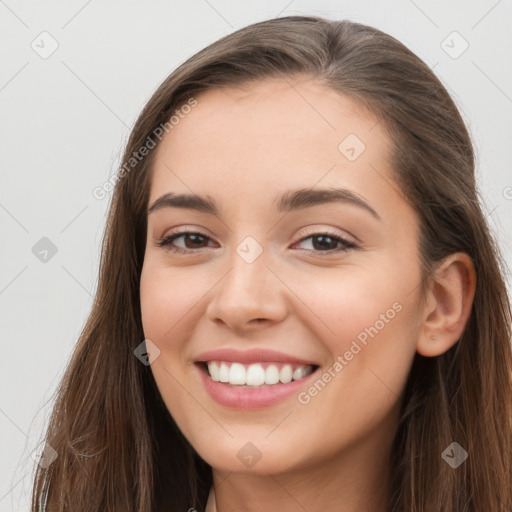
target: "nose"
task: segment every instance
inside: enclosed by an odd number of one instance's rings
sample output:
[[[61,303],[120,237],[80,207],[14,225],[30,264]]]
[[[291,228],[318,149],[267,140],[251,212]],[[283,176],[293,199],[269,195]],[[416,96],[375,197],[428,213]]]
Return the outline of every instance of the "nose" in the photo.
[[[213,296],[206,309],[206,315],[209,320],[218,324],[223,324],[238,332],[247,331],[268,327],[283,320],[287,313],[286,287],[283,283],[267,265],[267,261],[263,254],[250,264],[236,253],[231,261],[231,268],[212,290]]]

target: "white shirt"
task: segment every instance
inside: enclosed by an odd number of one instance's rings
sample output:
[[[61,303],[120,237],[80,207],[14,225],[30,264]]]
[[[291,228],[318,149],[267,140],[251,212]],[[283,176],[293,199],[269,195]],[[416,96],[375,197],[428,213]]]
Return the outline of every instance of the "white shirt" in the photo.
[[[213,485],[211,486],[205,510],[205,512],[217,512],[215,496]]]

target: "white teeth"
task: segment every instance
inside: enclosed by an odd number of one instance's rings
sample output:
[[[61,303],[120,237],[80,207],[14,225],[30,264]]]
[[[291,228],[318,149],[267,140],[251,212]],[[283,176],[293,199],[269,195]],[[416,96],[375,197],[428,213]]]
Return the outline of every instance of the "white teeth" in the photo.
[[[307,374],[306,368],[304,367],[298,367],[300,368],[295,369],[293,373],[293,380],[298,380],[306,376]]]
[[[297,365],[285,364],[279,369],[278,364],[269,364],[265,370],[261,364],[255,363],[248,365],[244,365],[240,363],[231,363],[225,362],[211,361],[207,363],[209,373],[212,380],[236,386],[263,387],[280,383],[286,384],[294,380],[298,380],[310,374],[313,370],[312,365]]]
[[[248,368],[246,374],[246,381],[244,384],[257,386],[261,385],[265,383],[265,371],[260,364],[251,364]]]
[[[279,370],[277,366],[275,365],[269,365],[266,370],[265,373],[265,383],[266,385],[270,385],[277,384],[279,381]]]
[[[222,382],[227,383],[229,380],[229,367],[226,363],[222,362],[220,365],[219,374],[219,381]]]
[[[208,369],[212,380],[216,381],[220,381],[220,372],[218,364],[216,362],[212,362],[208,364]]]
[[[283,383],[288,383],[292,381],[293,377],[293,373],[291,365],[286,365],[281,368],[280,373],[280,381]]]
[[[233,363],[230,368],[229,373],[229,383],[235,385],[243,385],[247,384],[246,379],[246,371],[243,365],[239,363]]]

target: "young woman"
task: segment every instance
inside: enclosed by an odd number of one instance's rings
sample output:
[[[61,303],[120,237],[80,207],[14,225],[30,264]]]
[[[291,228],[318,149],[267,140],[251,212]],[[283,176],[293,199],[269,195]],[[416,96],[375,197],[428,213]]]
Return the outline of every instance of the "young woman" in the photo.
[[[504,264],[483,215],[475,185],[473,149],[468,132],[450,96],[426,64],[395,39],[367,25],[312,17],[293,16],[256,23],[223,38],[191,57],[166,79],[144,108],[133,129],[116,182],[106,228],[96,301],[60,388],[45,440],[59,455],[49,464],[39,466],[34,483],[33,511],[248,511],[503,512],[512,510],[512,365],[510,304],[503,278]]]

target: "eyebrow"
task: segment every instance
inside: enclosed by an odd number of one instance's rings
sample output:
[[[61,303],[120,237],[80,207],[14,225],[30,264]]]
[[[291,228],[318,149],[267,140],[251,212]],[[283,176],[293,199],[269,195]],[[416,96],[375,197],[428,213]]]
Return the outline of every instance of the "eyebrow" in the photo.
[[[274,204],[278,212],[288,212],[307,208],[319,205],[339,202],[354,205],[369,212],[376,220],[381,220],[380,215],[358,194],[347,189],[339,188],[329,188],[327,189],[301,189],[293,191],[288,191],[274,200]],[[164,208],[176,208],[191,209],[218,216],[220,212],[220,209],[214,200],[209,196],[204,197],[194,194],[186,194],[166,193],[154,201],[148,210],[148,215]]]

